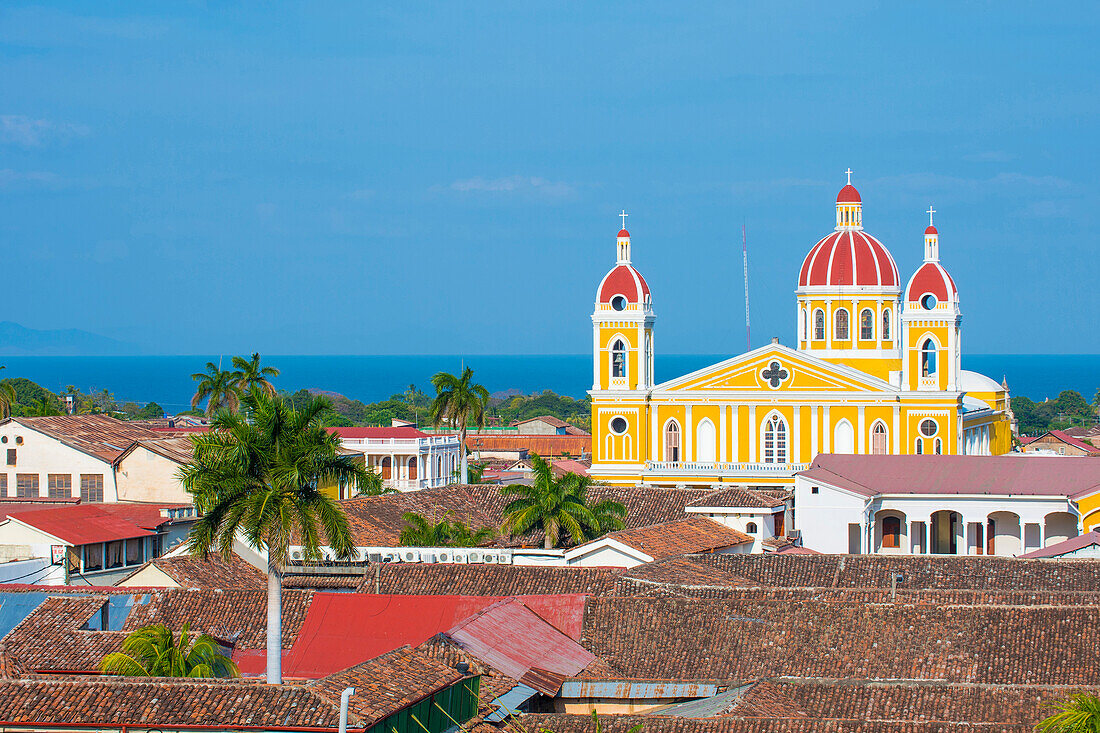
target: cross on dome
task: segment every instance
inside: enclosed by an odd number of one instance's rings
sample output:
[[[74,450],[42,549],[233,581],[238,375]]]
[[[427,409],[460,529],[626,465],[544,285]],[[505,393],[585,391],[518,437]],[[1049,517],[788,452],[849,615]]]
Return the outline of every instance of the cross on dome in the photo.
[[[852,170],[850,167],[846,170],[847,178],[847,185],[851,185],[851,180]]]
[[[933,215],[936,211],[930,204],[930,208],[926,211],[929,215],[929,226],[933,226]]]
[[[624,208],[619,215],[622,219],[622,229],[625,229],[625,220],[629,215],[625,210]]]

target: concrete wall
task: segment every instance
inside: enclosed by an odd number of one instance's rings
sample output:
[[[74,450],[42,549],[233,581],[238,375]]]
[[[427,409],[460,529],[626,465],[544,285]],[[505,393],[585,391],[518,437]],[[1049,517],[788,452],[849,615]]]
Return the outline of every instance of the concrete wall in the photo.
[[[117,469],[117,479],[118,501],[191,504],[191,497],[184,489],[177,475],[180,468],[180,464],[139,445],[119,463]]]
[[[53,438],[11,421],[0,427],[0,473],[7,473],[7,497],[17,496],[17,474],[37,474],[39,478],[39,496],[48,497],[48,474],[67,474],[71,476],[71,496],[80,498],[80,474],[98,474],[103,476],[104,502],[119,501],[112,468],[109,463],[72,448]],[[7,456],[10,449],[16,450],[16,465],[8,465]]]
[[[803,546],[824,553],[849,553],[849,524],[861,522],[865,503],[863,499],[813,482],[801,476],[795,476],[795,529],[801,530]],[[818,487],[818,493],[813,493],[814,486]]]

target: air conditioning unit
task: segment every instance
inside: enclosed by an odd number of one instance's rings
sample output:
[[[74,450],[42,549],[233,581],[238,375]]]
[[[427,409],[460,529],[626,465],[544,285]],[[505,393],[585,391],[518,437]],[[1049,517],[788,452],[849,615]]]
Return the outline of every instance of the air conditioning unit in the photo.
[[[449,551],[442,551],[437,554],[436,558],[438,562],[443,563],[448,563],[453,562],[452,555]]]
[[[496,564],[498,559],[497,555],[494,553],[486,552],[482,554],[481,562],[485,564]]]
[[[469,563],[478,563],[483,562],[484,554],[479,550],[468,550],[467,553],[467,558]]]
[[[382,563],[396,563],[401,562],[400,554],[393,552],[382,553]]]
[[[303,557],[303,554],[301,550],[293,550],[291,553],[291,558],[294,560],[301,561]]]
[[[403,562],[419,562],[421,558],[419,551],[415,550],[406,550],[401,553]]]
[[[460,551],[452,553],[452,563],[458,563],[465,564],[468,560],[468,553]]]
[[[512,565],[512,555],[511,551],[502,551],[497,554],[497,564]]]
[[[437,563],[437,557],[435,553],[425,552],[420,554],[420,558],[421,562],[428,563]]]
[[[367,553],[367,560],[370,562],[375,562],[375,563],[383,561],[383,557],[382,553],[377,552]]]

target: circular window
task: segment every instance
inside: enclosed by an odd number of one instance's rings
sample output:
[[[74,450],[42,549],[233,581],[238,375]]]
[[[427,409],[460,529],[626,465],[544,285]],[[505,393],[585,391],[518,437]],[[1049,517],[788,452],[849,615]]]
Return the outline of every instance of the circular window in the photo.
[[[929,419],[925,419],[920,424],[920,430],[923,435],[927,437],[932,437],[937,433],[938,429],[937,423],[933,420]]]
[[[15,441],[17,445],[21,445],[23,442],[23,438],[20,436],[16,436]]]
[[[610,422],[610,430],[616,434],[622,434],[626,432],[628,425],[626,420],[622,417],[615,417]]]
[[[0,443],[5,443],[5,445],[8,441],[8,437],[7,436],[4,436],[0,437]]]
[[[928,293],[923,296],[920,301],[923,308],[927,310],[933,310],[937,304],[937,299],[934,294]]]
[[[627,301],[625,297],[621,295],[615,295],[611,300],[611,305],[614,310],[619,311],[624,310],[627,304]]]

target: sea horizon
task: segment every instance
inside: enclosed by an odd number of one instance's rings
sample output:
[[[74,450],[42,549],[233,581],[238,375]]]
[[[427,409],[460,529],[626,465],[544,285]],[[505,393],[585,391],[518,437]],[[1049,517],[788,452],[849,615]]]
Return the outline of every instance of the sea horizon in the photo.
[[[410,384],[431,393],[430,376],[439,371],[459,372],[463,365],[473,367],[476,380],[494,393],[508,392],[530,394],[547,390],[581,399],[590,387],[592,370],[590,354],[502,354],[310,355],[274,354],[262,356],[264,365],[279,367],[282,373],[274,382],[278,389],[292,392],[305,388],[336,393],[365,402],[375,402],[405,391]],[[0,363],[6,366],[0,377],[24,377],[58,393],[70,384],[85,392],[109,389],[119,402],[157,403],[170,414],[188,409],[195,386],[190,374],[202,371],[209,360],[230,369],[230,355],[182,355],[86,356],[0,356]],[[1076,390],[1090,402],[1100,386],[1100,354],[973,354],[962,356],[963,368],[979,372],[999,381],[1007,379],[1011,394],[1039,401],[1057,396],[1064,389]],[[733,357],[728,354],[658,354],[655,366],[657,379],[663,382]]]

